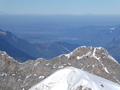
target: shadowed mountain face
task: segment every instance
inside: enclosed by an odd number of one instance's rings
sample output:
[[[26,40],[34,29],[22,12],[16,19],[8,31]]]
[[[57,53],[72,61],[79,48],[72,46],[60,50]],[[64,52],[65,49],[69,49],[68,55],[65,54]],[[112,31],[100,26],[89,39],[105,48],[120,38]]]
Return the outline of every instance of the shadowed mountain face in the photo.
[[[10,32],[6,31],[7,32],[4,31],[0,31],[7,34],[3,35],[1,35],[1,39],[2,38],[8,42],[13,46],[18,49],[26,53],[35,58],[39,55],[38,54],[34,46],[35,45],[33,45],[30,43],[22,39],[21,39],[14,35]]]
[[[6,32],[0,31],[0,50],[5,51],[11,56],[13,57],[17,60],[21,62],[27,60],[32,59],[36,59],[34,58],[23,51],[21,51],[21,50],[17,48],[13,45],[15,43],[11,44],[10,42],[12,41],[8,41],[11,39],[7,38],[9,36],[6,36]]]
[[[70,30],[68,34],[66,35],[72,38],[73,37],[77,39],[75,40],[71,40],[71,42],[74,41],[72,42],[76,42],[82,45],[89,46],[98,46],[105,47],[107,43],[108,44],[112,39],[116,38],[120,38],[120,26],[108,26],[110,27],[104,26],[88,26],[84,27],[81,27]]]
[[[93,44],[92,45],[102,46],[105,47],[112,39],[116,38],[120,38],[120,27],[111,27],[113,28],[108,28],[100,31],[94,36],[93,40]]]
[[[1,90],[27,90],[31,87],[39,82],[53,73],[58,69],[66,67],[71,66],[82,69],[86,71],[102,77],[118,83],[120,84],[120,64],[113,58],[109,54],[104,48],[98,47],[100,48],[88,47],[79,47],[72,52],[68,54],[64,54],[50,60],[46,60],[41,58],[33,61],[27,61],[23,63],[20,63],[16,61],[5,53],[6,52],[0,52],[0,69],[1,67],[0,74],[0,83],[1,81],[0,86]]]
[[[120,62],[120,38],[115,38],[109,42],[106,46],[106,48],[109,52],[110,53],[111,53],[114,58],[119,62]]]
[[[68,53],[80,45],[75,44],[71,44],[64,42],[57,42],[50,44],[45,43],[43,44],[33,44],[26,41],[12,34],[11,32],[5,31],[0,30],[0,50],[5,51],[14,58],[19,61],[23,62],[29,59],[35,59],[41,57],[41,58],[50,59],[57,56],[61,54]]]

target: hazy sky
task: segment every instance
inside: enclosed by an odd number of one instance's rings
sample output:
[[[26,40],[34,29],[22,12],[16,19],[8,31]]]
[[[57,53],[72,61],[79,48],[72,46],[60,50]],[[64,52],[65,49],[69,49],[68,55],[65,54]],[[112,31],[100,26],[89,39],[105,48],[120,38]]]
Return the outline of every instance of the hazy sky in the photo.
[[[91,14],[106,15],[120,15],[120,0],[0,0],[0,14],[63,14],[82,15],[80,14],[84,15],[87,14],[87,15],[89,14],[93,15]]]

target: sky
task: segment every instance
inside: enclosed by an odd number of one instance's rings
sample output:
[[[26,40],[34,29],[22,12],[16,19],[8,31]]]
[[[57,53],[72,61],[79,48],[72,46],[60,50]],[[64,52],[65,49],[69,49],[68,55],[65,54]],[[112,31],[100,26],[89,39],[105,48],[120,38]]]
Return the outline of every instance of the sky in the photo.
[[[26,14],[45,15],[52,15],[50,14],[55,15],[120,15],[120,0],[0,0],[0,14],[24,14],[22,15]]]

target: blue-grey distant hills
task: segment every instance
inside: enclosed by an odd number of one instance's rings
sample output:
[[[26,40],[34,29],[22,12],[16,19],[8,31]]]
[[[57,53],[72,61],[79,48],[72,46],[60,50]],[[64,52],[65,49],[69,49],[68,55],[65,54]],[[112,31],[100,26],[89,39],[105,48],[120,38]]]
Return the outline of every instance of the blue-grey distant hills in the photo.
[[[33,44],[26,41],[16,36],[10,32],[6,31],[0,30],[0,50],[5,51],[11,56],[17,60],[22,62],[27,60],[30,59],[43,58],[50,59],[57,56],[61,54],[68,53],[74,49],[80,45],[75,44],[71,44],[64,42],[55,42],[50,44],[46,43],[38,44]]]
[[[5,32],[1,30],[0,31],[0,50],[5,51],[11,56],[15,58],[16,60],[21,61],[27,60],[30,59],[35,59],[35,58],[29,55],[25,52],[21,50],[18,48],[17,47],[15,44],[17,43],[15,40],[19,39],[13,35],[13,34],[9,32]]]
[[[52,39],[54,42],[50,42],[45,39],[41,37],[37,37],[39,36],[33,33],[33,36],[35,36],[36,35],[37,38],[39,38],[39,40],[44,41],[44,43],[40,43],[38,40],[38,43],[36,42],[37,40],[36,38],[32,37],[30,37],[34,40],[36,40],[35,42],[31,43],[26,40],[24,40],[16,36],[10,32],[6,31],[4,31],[0,30],[0,39],[1,41],[0,48],[2,48],[1,50],[5,51],[11,56],[18,60],[25,61],[29,59],[33,59],[40,58],[50,59],[55,57],[61,54],[69,53],[70,52],[76,48],[80,45],[89,46],[93,46],[102,47],[106,48],[113,57],[119,62],[120,62],[120,55],[119,53],[120,49],[119,44],[120,46],[120,39],[119,41],[120,35],[120,26],[88,26],[84,27],[81,27],[68,30],[64,31],[60,31],[64,34],[59,34],[57,37],[51,34],[49,34],[51,35],[45,34],[45,37],[50,38],[52,38]],[[3,45],[3,41],[8,44]],[[17,50],[10,49],[12,48],[15,47],[13,48]],[[19,52],[21,52],[21,54],[17,54]],[[58,39],[56,38],[60,38],[60,40]],[[9,45],[9,49],[7,49],[8,47]],[[18,56],[19,55],[23,55],[22,56]],[[60,42],[55,42],[57,41],[59,41]],[[41,35],[42,34],[38,35],[41,36]],[[5,49],[3,49],[4,46]],[[29,33],[28,36],[29,38]],[[16,51],[17,53],[14,52]],[[48,37],[46,36],[48,35]],[[18,55],[16,56],[14,55]],[[61,38],[62,37],[64,38]],[[70,44],[71,43],[73,44]],[[78,44],[75,44],[76,43]],[[7,52],[8,51],[10,52]]]
[[[115,38],[111,40],[106,46],[106,48],[109,52],[110,53],[111,53],[114,58],[120,62],[120,38]]]
[[[72,38],[73,38],[73,37],[77,39],[67,40],[66,41],[74,43],[79,43],[80,45],[91,46],[103,47],[107,49],[112,56],[119,62],[120,62],[120,27],[119,25],[117,26],[91,26],[81,27],[75,28],[70,30],[68,34],[66,36],[70,35],[68,36]]]

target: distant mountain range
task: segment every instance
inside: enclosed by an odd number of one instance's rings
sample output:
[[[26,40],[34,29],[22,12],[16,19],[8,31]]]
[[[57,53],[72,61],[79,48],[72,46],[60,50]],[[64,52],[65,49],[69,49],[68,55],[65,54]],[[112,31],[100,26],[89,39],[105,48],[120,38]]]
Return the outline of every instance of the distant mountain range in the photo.
[[[100,47],[98,46],[104,47],[115,38],[120,38],[120,26],[85,26],[87,27],[83,27],[75,28],[70,30],[69,33],[67,33],[66,37],[75,38],[77,39],[73,39],[67,41],[69,41],[80,44],[80,45],[91,46],[96,46]]]
[[[69,90],[83,90],[83,89],[90,90],[115,90],[120,89],[120,86],[117,84],[120,84],[120,27],[118,17],[114,16],[117,18],[105,17],[109,20],[99,20],[95,22],[97,18],[94,17],[89,19],[87,18],[85,19],[85,23],[81,16],[81,18],[75,16],[75,19],[70,17],[63,20],[63,17],[59,18],[59,22],[53,15],[52,19],[51,17],[43,19],[43,17],[39,18],[33,17],[35,18],[29,17],[19,18],[14,16],[7,18],[3,16],[0,23],[0,27],[9,31],[4,31],[0,29],[0,82],[0,90],[30,90],[28,89],[37,90],[49,90],[53,88],[55,90],[61,90],[66,88]],[[60,73],[55,74],[56,71]],[[59,88],[54,87],[57,85]],[[70,73],[65,70],[67,69]],[[58,82],[61,81],[63,82]]]
[[[7,54],[6,52],[0,51],[0,83],[0,89],[3,90],[28,90],[34,85],[35,85],[52,74],[56,71],[63,68],[68,67],[75,67],[83,70],[93,74],[107,79],[117,83],[120,84],[120,65],[104,48],[98,47],[97,48],[93,47],[87,47],[83,46],[75,49],[74,51],[69,53],[70,54],[64,54],[54,58],[50,60],[46,60],[42,58],[40,58],[36,60],[29,60],[23,63],[20,63],[18,62],[8,55]],[[80,81],[81,79],[84,80],[84,79],[88,82],[89,87],[85,85],[82,85],[82,87],[84,87],[88,88],[92,86],[90,83],[90,81],[97,85],[96,88],[100,86],[100,90],[108,90],[108,86],[112,84],[112,85],[116,85],[114,87],[115,89],[116,86],[117,85],[109,81],[104,80],[102,79],[95,78],[96,76],[93,77],[88,75],[89,74],[82,74],[85,75],[85,78],[84,78],[80,77],[79,76]],[[61,80],[63,78],[56,78],[62,75],[65,81],[68,78],[63,76],[67,74],[66,70],[64,73],[62,72],[56,76],[54,78],[55,78],[55,82],[57,82],[57,80]],[[77,77],[74,77],[74,74],[76,75],[75,73],[80,73],[75,71],[77,70],[75,68],[73,71],[73,73],[75,74],[70,73],[70,75],[71,79],[69,80],[73,80]],[[53,79],[52,79],[48,85],[48,86],[52,84],[53,81],[54,83]],[[86,80],[86,76],[87,78],[88,76],[89,80]],[[37,90],[43,90],[41,89],[34,89]],[[97,79],[99,83],[97,84]],[[65,82],[62,82],[62,86],[63,84]],[[45,87],[47,88],[46,85],[45,83]],[[79,84],[81,85],[81,83],[77,83]],[[72,85],[72,83],[69,84]],[[46,89],[49,90],[51,90],[50,89]],[[72,78],[71,75],[73,76]],[[90,80],[92,79],[93,81]]]
[[[26,53],[17,48],[12,45],[7,41],[1,38],[0,39],[0,50],[2,51],[6,51],[9,55],[13,57],[17,60],[21,62],[23,60],[36,59],[32,57]]]
[[[120,61],[120,38],[115,38],[109,42],[106,46],[106,48],[113,57],[117,60],[118,60],[119,63]]]
[[[94,36],[92,43],[93,42],[92,46],[93,45],[105,47],[107,47],[108,43],[110,42],[115,38],[120,38],[120,27],[118,26],[119,27],[114,27],[105,29],[100,31],[95,35]],[[109,46],[108,45],[108,47],[109,47]]]
[[[25,39],[26,40],[34,43],[39,42],[57,42],[55,41],[67,42],[77,44],[88,46],[102,46],[102,47],[106,46],[106,44],[110,42],[113,38],[120,38],[120,27],[119,25],[117,26],[87,26],[79,27],[67,28],[59,30],[57,27],[53,29],[52,30],[46,27],[45,30],[42,29],[34,31],[30,30],[31,31],[26,31],[25,35],[24,32],[19,35],[16,31],[17,35],[18,35]]]
[[[56,42],[49,44],[48,43],[36,44],[35,43],[33,44],[26,41],[12,34],[11,32],[0,30],[0,50],[5,51],[14,58],[19,61],[23,62],[29,59],[34,59],[38,58],[42,57],[40,58],[50,59],[55,57],[61,54],[63,54],[68,53],[80,45],[75,44],[71,44],[64,42]]]
[[[9,32],[5,32],[1,30],[0,31],[0,50],[2,51],[6,51],[6,52],[17,60],[19,61],[33,59],[36,59],[31,56],[27,54],[27,53],[16,47],[17,45],[16,46],[17,41],[19,38],[15,36],[11,33]]]
[[[76,32],[70,32],[74,30],[71,30],[69,31],[69,35],[70,37],[74,37],[72,33],[73,33],[79,38],[78,41],[76,37],[76,39],[74,38],[70,40],[60,40],[66,42],[61,42],[43,43],[31,43],[16,36],[10,32],[1,30],[0,31],[0,50],[6,51],[7,53],[17,60],[23,62],[29,59],[33,59],[40,58],[50,59],[55,57],[61,54],[69,53],[70,52],[76,48],[81,45],[92,46],[101,46],[107,49],[114,58],[119,62],[120,62],[120,56],[119,52],[120,46],[119,48],[120,43],[120,39],[119,41],[120,35],[120,27],[111,27],[113,28],[107,27],[99,27],[92,26],[88,27],[84,27],[79,29],[79,28],[75,30]],[[78,43],[80,44],[71,44],[67,42],[75,43],[79,42]],[[81,30],[81,33],[78,32],[80,32]],[[68,36],[67,34],[66,37]],[[77,42],[75,41],[77,40]],[[96,29],[98,30],[95,30]],[[63,37],[64,39],[64,36]]]

